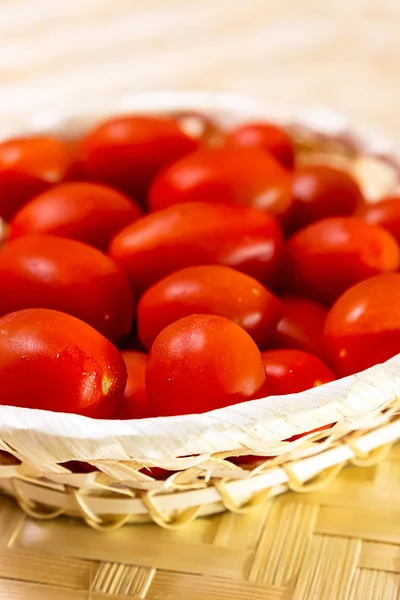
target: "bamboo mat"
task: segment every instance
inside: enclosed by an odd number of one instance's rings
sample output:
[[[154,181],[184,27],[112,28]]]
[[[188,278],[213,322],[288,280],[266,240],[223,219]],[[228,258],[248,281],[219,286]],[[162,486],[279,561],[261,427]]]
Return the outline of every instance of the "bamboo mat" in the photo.
[[[198,520],[188,527],[176,531],[163,530],[154,525],[133,525],[109,534],[95,532],[77,520],[61,518],[54,521],[34,521],[24,515],[10,498],[0,498],[0,600],[115,600],[125,598],[152,600],[400,600],[400,443],[384,462],[369,468],[349,467],[331,484],[322,491],[309,494],[286,494],[248,515],[223,514]]]

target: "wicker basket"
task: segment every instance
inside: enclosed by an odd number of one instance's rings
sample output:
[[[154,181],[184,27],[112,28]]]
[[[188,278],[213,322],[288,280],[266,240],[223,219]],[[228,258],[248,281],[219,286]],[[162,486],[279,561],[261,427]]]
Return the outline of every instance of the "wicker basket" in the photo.
[[[400,435],[400,355],[384,364],[306,392],[248,402],[204,414],[132,421],[96,421],[80,416],[0,406],[0,449],[16,458],[15,462],[7,460],[0,464],[0,489],[15,497],[25,512],[40,519],[50,519],[62,514],[81,516],[92,527],[102,530],[116,529],[125,523],[152,520],[165,528],[178,527],[200,516],[224,511],[246,512],[271,497],[289,489],[301,492],[315,490],[333,478],[348,461],[358,465],[371,465],[383,458]],[[209,116],[221,127],[229,127],[249,119],[266,118],[280,122],[292,135],[298,147],[300,160],[341,164],[357,175],[369,200],[397,188],[400,176],[400,162],[391,143],[374,133],[354,130],[343,117],[326,110],[313,110],[284,115],[270,111],[261,103],[233,95],[164,92],[109,99],[105,105],[86,106],[84,111],[54,115],[40,115],[16,126],[6,133],[51,132],[72,139],[100,118],[122,112],[191,114],[198,111]],[[243,468],[226,459],[247,454],[269,457],[257,464]],[[61,463],[81,461],[92,464],[98,471],[86,474],[73,473]],[[335,422],[330,430],[307,435],[292,442],[282,440]],[[170,470],[172,474],[163,481],[150,476],[152,466]]]

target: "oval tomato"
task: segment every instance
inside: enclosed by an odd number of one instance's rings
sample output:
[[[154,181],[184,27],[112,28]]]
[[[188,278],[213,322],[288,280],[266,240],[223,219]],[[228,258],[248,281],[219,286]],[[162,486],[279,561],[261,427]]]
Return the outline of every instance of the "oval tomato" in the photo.
[[[376,203],[367,205],[365,204],[360,212],[360,216],[368,223],[372,225],[378,225],[384,228],[391,233],[398,243],[400,243],[400,196],[394,196],[385,198]]]
[[[0,217],[8,221],[18,209],[34,196],[67,178],[73,171],[74,160],[69,145],[55,139],[43,137],[34,137],[30,138],[20,138],[10,139],[0,143]]]
[[[36,234],[19,238],[7,244],[0,254],[0,315],[26,308],[49,308],[68,313],[88,323],[110,339],[116,339],[130,331],[133,318],[133,298],[127,277],[113,261],[98,250],[80,242],[43,234]]]
[[[293,204],[287,222],[287,228],[292,231],[299,229],[315,221],[332,216],[348,216],[354,214],[363,201],[363,195],[357,182],[349,173],[332,166],[322,165],[306,165],[297,168],[293,175]]]
[[[123,397],[113,418],[125,420],[126,419],[137,419],[151,416],[147,396],[145,378],[146,378],[147,354],[138,351],[127,350],[120,352],[126,365],[128,377]]]
[[[152,346],[149,356],[146,377],[147,392],[153,413],[162,416],[195,413],[201,413],[254,398],[257,392],[265,382],[265,371],[258,348],[250,336],[238,325],[223,317],[212,315],[193,315],[179,320],[165,328],[157,337]]]
[[[327,312],[326,308],[312,300],[299,296],[287,295],[279,298],[281,305],[281,317],[278,321],[271,336],[270,343],[270,347],[281,348],[291,348],[311,353],[321,358],[325,358],[326,352],[324,341],[324,329]]]
[[[131,199],[120,192],[106,186],[84,182],[73,182],[59,185],[35,197],[18,211],[10,223],[9,240],[30,233],[48,233],[60,236],[79,240],[106,251],[110,239],[121,229],[139,217],[141,213],[140,209]]]
[[[382,363],[400,352],[400,273],[390,273],[379,275],[359,283],[347,290],[337,301],[330,310],[326,321],[325,330],[326,343],[330,354],[333,366],[339,376],[346,376],[368,368],[378,363]]]
[[[269,395],[280,395],[301,392],[331,381],[335,380],[335,376],[325,363],[315,356],[309,353],[292,349],[281,349],[262,352],[261,356],[265,366],[268,386]]]
[[[324,303],[330,304],[349,287],[362,280],[382,272],[396,271],[400,264],[400,248],[392,235],[382,228],[365,223],[362,219],[353,217],[332,217],[314,223],[296,233],[288,242],[287,269],[285,273],[285,280],[292,291],[302,293]]]
[[[0,328],[2,333],[0,340],[1,404],[60,412],[74,413],[97,418],[108,418],[113,412],[123,392],[127,378],[125,364],[119,352],[106,338],[87,324],[69,315],[52,310],[40,309],[28,309],[8,314],[0,318]]]
[[[288,133],[279,127],[270,123],[260,122],[255,122],[242,125],[230,131],[227,136],[227,144],[248,147],[256,147],[268,152],[284,167],[288,169],[293,169],[295,157],[293,141]]]
[[[156,176],[149,190],[149,203],[151,210],[160,210],[175,204],[190,202],[205,202],[222,204],[247,206],[268,211],[277,216],[286,215],[292,203],[291,178],[285,169],[270,155],[257,148],[224,147],[215,149],[201,149],[178,161],[162,171]]]
[[[87,177],[93,180],[103,182],[121,189],[140,201],[144,201],[150,181],[161,167],[195,150],[198,145],[196,141],[184,133],[173,118],[134,116],[126,116],[108,119],[93,128],[81,139],[78,145],[82,168]]]
[[[221,264],[233,267],[267,284],[272,284],[276,276],[282,243],[282,233],[274,218],[264,212],[242,207],[234,207],[204,203],[189,203],[174,206],[158,212],[144,216],[121,231],[111,242],[109,253],[111,257],[125,268],[135,289],[142,291],[154,282],[183,267],[208,264]]]
[[[255,279],[228,267],[220,266],[197,266],[183,269],[175,272],[151,286],[139,301],[137,315],[139,336],[143,344],[149,349],[159,332],[168,325],[181,318],[193,314],[214,314],[227,317],[245,329],[259,345],[265,344],[273,327],[280,316],[280,304],[276,297],[266,288]]]

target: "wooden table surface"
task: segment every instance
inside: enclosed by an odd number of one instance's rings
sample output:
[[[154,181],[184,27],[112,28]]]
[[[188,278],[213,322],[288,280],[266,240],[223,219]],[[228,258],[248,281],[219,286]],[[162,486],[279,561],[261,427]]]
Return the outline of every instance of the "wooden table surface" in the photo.
[[[228,0],[71,0],[64,2],[53,0],[1,0],[0,8],[0,126],[28,114],[73,103],[84,103],[88,97],[130,91],[156,89],[201,89],[243,92],[263,98],[272,105],[293,106],[329,105],[344,112],[353,119],[371,124],[400,138],[400,120],[398,116],[400,101],[400,2],[396,0]]]

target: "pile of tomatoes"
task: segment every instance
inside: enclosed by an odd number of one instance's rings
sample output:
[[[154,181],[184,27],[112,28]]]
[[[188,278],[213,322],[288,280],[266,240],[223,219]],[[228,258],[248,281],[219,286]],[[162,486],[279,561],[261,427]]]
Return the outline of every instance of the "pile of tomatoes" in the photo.
[[[292,139],[285,131],[270,123],[250,123],[224,133],[200,115],[196,117],[201,127],[189,129],[187,119],[170,117],[126,116],[105,120],[73,143],[45,137],[11,139],[0,143],[0,216],[7,224],[7,235],[0,252],[0,403],[16,406],[76,413],[96,418],[128,419],[204,412],[247,400],[302,391],[370,367],[400,352],[400,197],[388,198],[369,206],[351,174],[328,165],[300,165]]]

